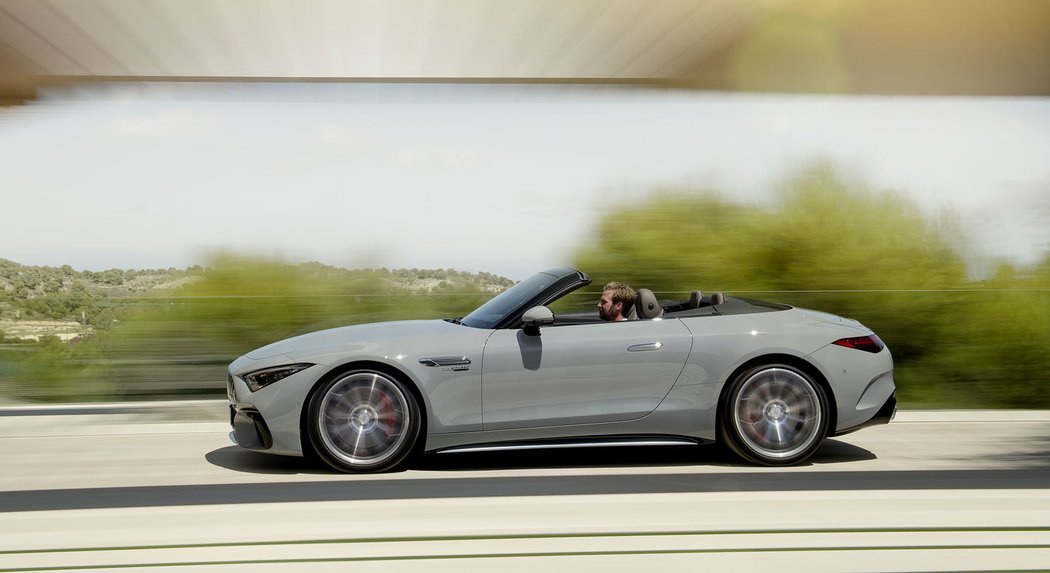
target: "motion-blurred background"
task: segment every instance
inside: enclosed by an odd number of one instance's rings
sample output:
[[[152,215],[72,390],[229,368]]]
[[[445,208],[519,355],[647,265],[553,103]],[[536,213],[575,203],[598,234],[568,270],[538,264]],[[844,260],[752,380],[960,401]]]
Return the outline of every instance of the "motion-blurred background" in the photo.
[[[291,335],[358,322],[461,316],[500,290],[545,267],[569,263],[591,274],[595,283],[564,306],[590,308],[607,280],[625,280],[674,300],[697,288],[821,309],[858,319],[885,339],[895,356],[902,406],[1050,408],[1046,384],[1050,352],[1050,2],[851,0],[777,1],[364,1],[0,0],[0,401],[100,401],[223,396],[226,364],[250,349]]]

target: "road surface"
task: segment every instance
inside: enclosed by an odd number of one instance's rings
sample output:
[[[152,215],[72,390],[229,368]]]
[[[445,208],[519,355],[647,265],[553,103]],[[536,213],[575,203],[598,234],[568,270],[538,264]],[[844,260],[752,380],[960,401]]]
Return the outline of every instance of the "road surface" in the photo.
[[[760,468],[735,462],[714,446],[426,456],[406,471],[380,475],[344,476],[305,461],[250,452],[230,445],[222,401],[83,407],[0,408],[0,572],[110,570],[151,572],[386,571],[674,571],[770,570],[835,571],[995,571],[1050,570],[1050,411],[901,411],[893,423],[829,440],[806,465],[788,468]]]

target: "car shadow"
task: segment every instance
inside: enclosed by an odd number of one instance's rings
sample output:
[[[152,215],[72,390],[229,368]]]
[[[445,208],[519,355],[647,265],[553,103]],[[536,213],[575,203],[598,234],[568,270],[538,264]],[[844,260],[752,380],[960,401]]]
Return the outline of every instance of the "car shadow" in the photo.
[[[868,450],[852,444],[834,439],[826,439],[813,455],[806,462],[811,465],[820,465],[874,460],[878,458],[874,453]]]
[[[608,468],[620,467],[637,468],[668,466],[749,466],[717,445],[706,444],[697,446],[575,448],[515,451],[425,454],[417,457],[403,471],[487,471],[523,469]],[[204,457],[209,463],[230,470],[245,473],[282,475],[339,473],[318,460],[295,457],[279,456],[247,450],[234,446],[227,446],[208,453]],[[873,452],[847,443],[829,439],[824,442],[814,455],[800,466],[835,464],[877,459]]]
[[[252,451],[236,446],[227,446],[212,451],[206,454],[204,459],[213,465],[230,470],[244,473],[278,475],[319,474],[330,474],[335,471],[319,460],[308,458],[276,455]]]
[[[577,448],[519,451],[427,454],[416,460],[409,469],[432,471],[475,471],[517,469],[645,467],[668,466],[719,466],[723,467],[750,466],[716,444],[704,444],[699,446]],[[873,453],[865,449],[835,440],[826,440],[812,457],[798,466],[834,464],[876,459]]]

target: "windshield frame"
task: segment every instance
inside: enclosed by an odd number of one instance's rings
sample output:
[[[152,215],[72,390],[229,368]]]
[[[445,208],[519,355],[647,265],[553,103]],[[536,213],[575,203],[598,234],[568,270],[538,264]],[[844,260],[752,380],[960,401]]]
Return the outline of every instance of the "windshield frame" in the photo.
[[[590,284],[591,280],[585,273],[568,267],[558,267],[540,272],[516,284],[483,304],[459,321],[463,325],[475,328],[493,329],[516,328],[520,326],[521,318],[525,311],[533,307],[547,304],[577,289]]]

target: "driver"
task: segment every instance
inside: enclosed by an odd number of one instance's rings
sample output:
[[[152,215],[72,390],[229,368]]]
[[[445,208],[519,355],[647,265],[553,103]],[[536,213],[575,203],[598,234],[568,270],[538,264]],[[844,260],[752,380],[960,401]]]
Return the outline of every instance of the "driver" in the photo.
[[[602,320],[609,321],[622,321],[626,320],[633,306],[635,297],[635,290],[625,283],[615,281],[609,283],[604,286],[602,295],[598,303],[599,316]]]

